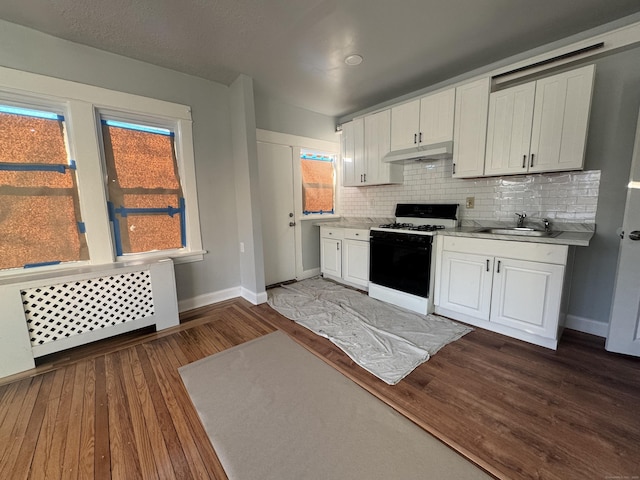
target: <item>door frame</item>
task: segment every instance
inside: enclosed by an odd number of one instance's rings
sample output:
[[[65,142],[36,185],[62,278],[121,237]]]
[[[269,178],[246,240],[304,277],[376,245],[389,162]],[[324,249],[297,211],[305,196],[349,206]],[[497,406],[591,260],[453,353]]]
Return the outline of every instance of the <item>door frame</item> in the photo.
[[[294,202],[295,238],[295,251],[296,279],[300,280],[312,277],[320,274],[320,267],[304,270],[303,257],[303,251],[305,247],[303,244],[302,221],[316,221],[339,218],[341,174],[341,166],[340,145],[339,141],[333,142],[260,129],[256,129],[257,142],[278,144],[291,147],[293,159]],[[336,156],[335,214],[331,215],[302,215],[302,183],[300,162],[295,160],[300,159],[300,153],[302,149],[316,151],[331,154]]]

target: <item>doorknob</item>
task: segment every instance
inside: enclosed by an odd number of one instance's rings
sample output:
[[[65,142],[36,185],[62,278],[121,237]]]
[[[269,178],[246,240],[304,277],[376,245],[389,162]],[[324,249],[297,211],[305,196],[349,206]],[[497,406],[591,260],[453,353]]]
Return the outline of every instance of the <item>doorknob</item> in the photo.
[[[640,240],[640,231],[636,230],[637,231],[632,231],[629,235],[629,239],[635,241]]]
[[[294,222],[289,222],[289,226],[291,227],[293,227],[297,224]]]

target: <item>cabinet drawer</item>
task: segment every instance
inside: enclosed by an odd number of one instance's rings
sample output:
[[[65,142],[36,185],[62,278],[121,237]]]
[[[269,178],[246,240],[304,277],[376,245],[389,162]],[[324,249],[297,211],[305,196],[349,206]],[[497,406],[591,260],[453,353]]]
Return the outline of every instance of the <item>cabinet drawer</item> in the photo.
[[[356,240],[369,241],[369,229],[354,229],[348,228],[344,230],[344,239],[352,239]]]
[[[337,228],[331,227],[321,227],[320,231],[321,233],[321,237],[328,238],[333,238],[340,239],[344,238],[344,233],[345,229],[343,228],[335,227]]]
[[[521,241],[497,240],[485,239],[468,237],[446,236],[443,239],[443,250],[457,252],[510,258],[564,265],[566,264],[568,251],[568,246],[564,245],[550,244]]]

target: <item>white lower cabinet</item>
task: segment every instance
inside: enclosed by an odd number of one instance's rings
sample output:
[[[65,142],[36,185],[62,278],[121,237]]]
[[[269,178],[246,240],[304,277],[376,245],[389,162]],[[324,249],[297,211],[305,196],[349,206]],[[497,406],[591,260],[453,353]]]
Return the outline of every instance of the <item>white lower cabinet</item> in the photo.
[[[556,349],[562,318],[564,273],[568,255],[568,246],[560,245],[450,237],[446,237],[441,244],[440,258],[437,263],[436,312],[474,325],[547,347]]]
[[[360,288],[368,289],[369,277],[369,231],[364,229],[321,227],[321,271],[324,276],[343,283]]]

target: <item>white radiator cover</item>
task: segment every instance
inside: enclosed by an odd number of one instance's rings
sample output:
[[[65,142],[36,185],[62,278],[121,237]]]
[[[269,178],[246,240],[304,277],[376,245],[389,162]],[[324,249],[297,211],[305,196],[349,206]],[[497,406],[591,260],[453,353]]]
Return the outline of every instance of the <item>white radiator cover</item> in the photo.
[[[10,282],[3,280],[0,284],[0,301],[2,308],[0,315],[0,378],[34,367],[34,358],[154,324],[158,330],[179,324],[173,264],[171,259],[133,265],[93,267],[63,275],[42,274],[31,276],[28,281]]]

